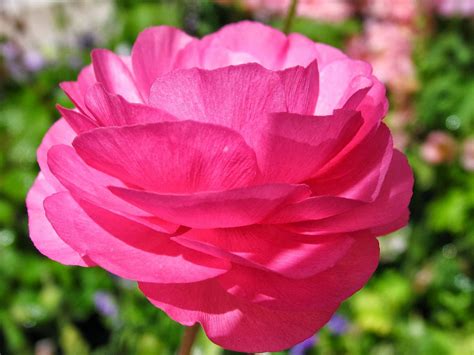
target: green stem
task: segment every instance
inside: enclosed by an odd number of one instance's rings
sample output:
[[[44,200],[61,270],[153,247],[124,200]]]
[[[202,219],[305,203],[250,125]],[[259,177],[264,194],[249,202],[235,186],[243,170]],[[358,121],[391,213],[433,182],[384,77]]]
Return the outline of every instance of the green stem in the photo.
[[[284,33],[288,34],[291,29],[292,23],[294,18],[296,14],[297,4],[298,6],[298,0],[291,0],[291,2],[289,6],[283,29]]]
[[[198,322],[194,325],[189,327],[185,327],[183,335],[181,341],[180,348],[178,354],[179,355],[190,355],[191,353],[192,348],[197,336],[198,330],[199,332],[200,326]]]

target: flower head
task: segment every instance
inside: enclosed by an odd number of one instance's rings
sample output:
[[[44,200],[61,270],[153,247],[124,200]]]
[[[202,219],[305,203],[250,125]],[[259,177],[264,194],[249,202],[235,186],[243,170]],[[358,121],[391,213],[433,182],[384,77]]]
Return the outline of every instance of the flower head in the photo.
[[[311,336],[329,320],[341,302],[362,287],[378,265],[379,253],[377,237],[406,225],[413,178],[405,157],[393,148],[390,132],[382,121],[388,107],[383,85],[372,75],[369,64],[351,59],[339,51],[296,34],[288,35],[258,23],[244,22],[231,25],[199,40],[171,27],[152,27],[141,33],[134,45],[130,57],[119,56],[107,50],[93,50],[91,65],[82,70],[77,81],[60,85],[76,106],[74,110],[58,107],[63,117],[48,131],[37,153],[41,171],[27,198],[31,240],[44,255],[68,265],[99,266],[123,278],[137,281],[142,292],[154,304],[184,326],[200,322],[210,339],[229,350],[252,352],[286,349]]]

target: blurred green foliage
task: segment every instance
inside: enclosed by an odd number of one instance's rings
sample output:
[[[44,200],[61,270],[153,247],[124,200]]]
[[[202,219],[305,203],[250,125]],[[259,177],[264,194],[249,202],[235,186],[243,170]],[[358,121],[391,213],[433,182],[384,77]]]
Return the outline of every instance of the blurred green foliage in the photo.
[[[348,319],[349,326],[346,334],[336,335],[325,328],[320,332],[318,344],[311,350],[311,354],[474,354],[473,262],[474,256],[474,173],[465,171],[455,161],[449,165],[431,166],[419,158],[419,142],[429,131],[435,129],[450,130],[460,140],[474,135],[474,22],[467,20],[437,20],[435,28],[428,29],[418,44],[415,55],[420,88],[414,98],[416,119],[409,126],[411,141],[406,150],[416,175],[415,192],[411,207],[412,215],[410,226],[382,240],[382,255],[387,254],[370,283],[341,307],[340,313]],[[45,132],[59,115],[54,108],[56,103],[70,105],[58,86],[59,81],[73,80],[78,72],[63,59],[27,78],[25,83],[2,79],[0,89],[0,354],[31,354],[44,338],[51,340],[58,352],[66,355],[95,354],[173,354],[179,343],[181,327],[148,303],[132,284],[114,277],[101,269],[85,269],[60,265],[41,256],[35,249],[27,236],[27,221],[24,203],[25,196],[37,172],[35,152]],[[196,20],[187,18],[191,1],[169,2],[117,1],[118,30],[108,47],[131,46],[138,33],[148,25],[167,24],[182,27],[194,34],[201,35],[214,31],[225,23],[246,18],[250,15],[203,0],[195,11]],[[297,18],[293,28],[315,40],[342,47],[349,36],[361,30],[360,20],[354,19],[338,25],[330,25]],[[99,290],[107,292],[119,311],[116,316],[103,314],[95,305],[94,298]],[[220,354],[221,350],[200,334],[198,344],[203,354]],[[273,25],[280,26],[281,20],[270,20]],[[459,124],[449,124],[454,118]],[[87,59],[87,50],[81,55]]]

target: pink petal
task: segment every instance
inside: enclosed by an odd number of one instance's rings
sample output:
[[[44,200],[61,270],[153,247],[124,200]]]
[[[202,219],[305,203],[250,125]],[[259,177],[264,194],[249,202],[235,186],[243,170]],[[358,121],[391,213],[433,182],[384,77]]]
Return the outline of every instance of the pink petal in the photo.
[[[369,232],[373,236],[383,236],[396,231],[406,226],[409,222],[410,212],[407,207],[400,216],[395,220],[387,224],[379,226],[374,227],[367,230],[364,230],[360,233],[365,233]]]
[[[239,65],[249,63],[260,63],[259,60],[248,53],[242,52],[236,52],[229,49],[222,45],[220,45],[218,40],[211,34],[198,41],[194,41],[188,44],[178,55],[176,59],[176,68],[190,69],[195,67],[205,69],[216,69],[232,65]]]
[[[323,219],[329,217],[343,213],[356,207],[362,204],[361,201],[332,196],[316,196],[288,205],[283,206],[280,210],[274,213],[265,219],[264,223],[275,224],[289,223],[302,221]]]
[[[77,200],[84,200],[107,209],[110,211],[136,221],[156,230],[162,232],[174,233],[179,226],[152,216],[118,198],[108,190],[107,186],[112,184],[116,186],[124,186],[121,181],[100,172],[86,165],[79,157],[72,147],[62,145],[58,145],[51,148],[48,153],[48,165],[55,178],[59,180],[61,184],[61,191],[65,187]]]
[[[84,114],[88,115],[89,113],[84,103],[84,97],[89,87],[97,82],[92,65],[88,65],[84,68],[83,68],[79,74],[77,82],[62,82],[60,85],[61,88],[71,100],[78,109]]]
[[[321,307],[315,311],[306,311],[302,312],[275,310],[250,303],[228,294],[219,284],[216,279],[207,281],[189,284],[167,284],[139,283],[140,289],[148,298],[152,304],[166,312],[172,319],[184,325],[190,326],[196,323],[201,323],[206,334],[213,342],[226,349],[242,352],[263,352],[284,350],[310,337],[319,329],[325,325],[339,305],[334,303],[331,308]]]
[[[151,191],[181,193],[186,192],[230,189],[236,187],[245,186],[253,180],[257,172],[257,168],[254,153],[237,133],[227,128],[214,125],[190,121],[168,122],[136,126],[100,128],[77,137],[73,144],[79,154],[86,163],[95,168],[134,186],[140,186]]]
[[[183,120],[192,120],[213,123],[226,126],[239,132],[245,137],[258,129],[265,115],[270,112],[286,112],[285,92],[282,82],[278,73],[269,71],[257,64],[245,64],[247,65],[234,66],[208,71],[199,69],[181,70],[172,72],[159,77],[152,86],[150,96],[150,105],[162,109]]]
[[[173,283],[178,282],[195,282],[214,277],[223,273],[229,268],[228,263],[182,247],[166,238],[166,236],[144,226],[84,201],[79,205],[68,192],[61,192],[47,198],[44,204],[47,217],[58,234],[64,241],[82,254],[88,256],[104,269],[121,277],[147,282]]]
[[[368,77],[364,75],[360,75],[353,78],[346,89],[343,95],[340,99],[336,107],[342,107],[346,109],[357,110],[357,109],[361,103],[366,97],[368,93],[373,86],[375,82]]]
[[[374,229],[372,233],[378,229],[384,231],[386,225],[386,229],[392,231],[394,226],[400,228],[402,223],[407,221],[406,214],[409,202],[412,195],[413,177],[411,170],[403,154],[397,151],[394,151],[393,157],[379,194],[373,202],[363,204],[358,207],[336,216],[312,222],[304,222],[288,226],[288,229],[297,233],[303,233],[313,235],[347,232],[369,229]]]
[[[352,141],[341,154],[343,155],[367,137],[372,131],[376,129],[387,112],[388,104],[384,86],[371,74],[372,70],[369,64],[361,61],[357,61],[349,59],[338,60],[333,61],[323,68],[320,73],[320,93],[315,113],[320,114],[329,113],[338,108],[353,109],[361,112],[364,122],[362,128]]]
[[[281,68],[288,68],[296,66],[308,66],[312,61],[317,60],[319,69],[323,69],[327,65],[333,61],[347,58],[347,56],[337,49],[333,47],[320,43],[315,43],[310,39],[298,33],[292,33],[287,37],[286,54],[284,63]]]
[[[292,68],[279,72],[281,78],[284,86],[287,105],[287,112],[310,115],[314,112],[318,96],[319,84],[319,79],[318,66],[316,61],[312,61],[306,68],[300,66]]]
[[[101,49],[96,49],[92,51],[92,63],[97,81],[103,84],[106,90],[112,93],[120,95],[130,102],[134,102],[138,103],[143,102],[142,98],[136,86],[134,78],[124,62],[119,56],[109,50]]]
[[[364,201],[373,201],[378,195],[391,161],[393,150],[393,144],[389,129],[382,123],[378,129],[374,131],[364,139],[361,143],[343,157],[337,156],[333,159],[320,170],[314,179],[307,182],[312,189],[314,194],[319,195],[329,195]]]
[[[186,195],[170,194],[160,194],[110,186],[111,191],[128,202],[162,219],[193,228],[219,228],[243,226],[257,223],[273,212],[276,208],[285,203],[290,203],[308,197],[308,188],[304,185],[269,184],[229,190],[218,192],[200,192]]]
[[[102,84],[98,83],[90,88],[87,92],[85,100],[86,106],[93,116],[99,122],[101,126],[113,126],[130,125],[144,123],[153,123],[167,121],[176,121],[176,118],[165,112],[155,108],[141,104],[131,103],[127,102],[123,97],[106,92]]]
[[[306,278],[325,270],[334,266],[339,259],[344,256],[352,244],[354,240],[346,236],[335,236],[323,237],[312,240],[307,238],[303,240],[298,235],[287,232],[271,226],[258,225],[240,228],[203,230],[192,229],[172,239],[190,248],[246,266],[263,270],[272,271],[290,278]]]
[[[51,259],[66,265],[93,266],[94,264],[90,259],[82,255],[65,243],[57,234],[46,217],[43,205],[43,201],[49,196],[57,192],[53,186],[49,183],[41,172],[36,179],[27,196],[26,203],[28,211],[29,227],[29,234],[32,241],[36,248],[44,255]]]
[[[294,345],[312,335],[324,325],[337,308],[340,302],[362,287],[373,272],[378,262],[378,244],[375,238],[361,237],[353,246],[343,259],[336,266],[309,279],[297,280],[288,279],[271,273],[251,270],[246,275],[243,267],[238,267],[215,279],[191,284],[167,284],[139,283],[140,288],[154,305],[162,309],[173,319],[185,325],[190,325],[200,322],[209,338],[222,347],[236,351],[247,352],[280,351]],[[258,300],[260,295],[272,295],[274,299]],[[242,280],[242,287],[238,286]]]
[[[358,290],[365,284],[377,267],[379,256],[378,241],[372,236],[358,236],[355,241],[334,266],[308,278],[302,279],[290,279],[277,274],[248,268],[244,266],[234,265],[229,272],[220,276],[219,281],[228,292],[238,297],[245,299],[250,302],[274,309],[300,311],[317,309],[324,305],[329,308],[332,304],[341,302]]]
[[[243,21],[238,23],[227,25],[215,33],[208,36],[212,38],[212,46],[220,46],[232,52],[245,53],[257,59],[260,64],[269,69],[280,69],[285,59],[285,54],[284,49],[287,43],[286,36],[281,32],[269,26],[264,25],[260,23],[247,21]]]
[[[262,176],[264,182],[285,182],[298,183],[310,178],[351,141],[361,125],[362,121],[359,113],[353,111],[339,110],[330,116],[304,116],[295,114],[283,113],[272,114],[267,116],[267,121],[260,124],[265,126],[253,132],[250,143],[255,149]]]
[[[175,28],[166,26],[158,26],[149,28],[140,33],[132,49],[131,60],[132,58],[133,71],[135,75],[138,86],[144,98],[148,98],[150,87],[158,76],[173,69],[177,55],[181,49],[194,40],[194,39],[183,32]]]
[[[79,112],[74,110],[68,109],[59,105],[56,106],[56,107],[63,117],[73,129],[78,134],[85,132],[98,127],[96,122],[92,120],[87,116]]]
[[[238,65],[248,63],[257,63],[271,70],[280,70],[297,66],[307,66],[316,59],[320,68],[322,68],[331,62],[337,60],[347,58],[341,51],[323,44],[318,44],[299,34],[292,34],[287,37],[279,31],[269,26],[254,22],[243,21],[225,26],[217,32],[206,36],[201,40],[192,42],[180,52],[177,61],[177,68],[189,68],[196,67],[206,69],[215,69],[232,65]]]
[[[322,69],[320,73],[320,86],[318,102],[316,107],[315,114],[320,115],[324,115],[331,114],[334,109],[341,108],[339,104],[341,99],[344,95],[351,82],[354,78],[362,75],[367,76],[371,76],[372,69],[368,63],[362,61],[358,61],[350,59],[340,59],[342,60],[333,61]]]
[[[64,189],[62,186],[50,171],[47,161],[47,153],[52,146],[60,144],[70,145],[76,135],[76,134],[65,119],[60,119],[54,123],[45,135],[37,151],[37,158],[41,171],[44,175],[46,180],[54,187],[56,191],[60,191]]]

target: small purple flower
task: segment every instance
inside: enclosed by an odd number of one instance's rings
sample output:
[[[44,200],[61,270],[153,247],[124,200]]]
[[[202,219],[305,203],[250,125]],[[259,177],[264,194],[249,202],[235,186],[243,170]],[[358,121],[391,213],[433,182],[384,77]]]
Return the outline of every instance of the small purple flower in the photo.
[[[7,42],[0,45],[0,52],[5,59],[9,61],[13,60],[18,56],[19,52],[17,47],[11,42]]]
[[[97,291],[94,295],[94,302],[98,312],[105,316],[111,317],[116,319],[118,315],[118,308],[116,303],[111,294],[107,292],[103,291]]]
[[[335,314],[330,320],[327,325],[329,329],[333,334],[340,335],[346,333],[348,328],[348,323],[347,319],[337,314]]]
[[[290,349],[289,354],[292,355],[304,355],[306,354],[308,350],[310,350],[316,345],[318,341],[318,337],[317,335],[313,335],[313,336],[296,345]]]
[[[31,50],[25,53],[23,58],[23,62],[27,70],[31,72],[36,72],[40,70],[44,67],[45,63],[45,61],[42,55],[36,51]]]

